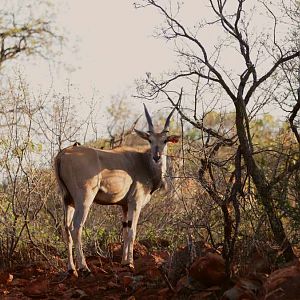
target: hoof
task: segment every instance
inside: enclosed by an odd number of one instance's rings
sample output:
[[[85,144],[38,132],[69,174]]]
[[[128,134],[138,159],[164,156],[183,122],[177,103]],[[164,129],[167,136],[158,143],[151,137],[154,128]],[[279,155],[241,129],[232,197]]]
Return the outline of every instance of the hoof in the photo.
[[[127,263],[123,262],[122,261],[121,265],[128,268],[132,271],[134,271],[134,264],[133,263],[125,262]]]
[[[91,271],[88,269],[82,268],[78,270],[79,275],[81,278],[85,278],[91,275]]]
[[[69,278],[74,277],[78,278],[78,274],[76,270],[71,269],[69,270],[68,270],[66,274],[66,278]]]

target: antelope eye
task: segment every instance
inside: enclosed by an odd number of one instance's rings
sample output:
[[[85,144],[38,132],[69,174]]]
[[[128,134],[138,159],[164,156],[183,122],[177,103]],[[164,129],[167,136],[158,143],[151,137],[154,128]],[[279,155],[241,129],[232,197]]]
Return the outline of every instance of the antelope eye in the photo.
[[[167,142],[167,140],[162,141],[164,142],[165,145]]]

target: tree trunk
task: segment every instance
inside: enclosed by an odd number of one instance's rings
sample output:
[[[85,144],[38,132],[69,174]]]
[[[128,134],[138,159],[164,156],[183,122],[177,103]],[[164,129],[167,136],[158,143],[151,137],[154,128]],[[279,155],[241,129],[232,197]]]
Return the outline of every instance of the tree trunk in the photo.
[[[247,122],[245,117],[245,113],[244,100],[239,98],[235,103],[236,111],[236,123],[237,133],[243,157],[249,173],[252,179],[257,190],[258,196],[263,206],[268,218],[274,238],[276,242],[281,248],[284,257],[286,261],[292,261],[295,257],[292,247],[288,240],[284,230],[283,225],[280,219],[277,215],[274,206],[272,196],[272,190],[268,183],[266,178],[262,170],[258,166],[253,156],[252,150],[249,138],[251,137],[247,136],[245,122]]]
[[[280,247],[282,251],[282,253],[286,261],[290,261],[294,259],[295,257],[292,247],[289,241],[288,240],[284,230],[283,225],[279,217],[277,216],[276,211],[273,205],[272,194],[269,187],[260,188],[259,189],[257,184],[255,184],[261,201],[267,214],[270,225],[276,242]]]

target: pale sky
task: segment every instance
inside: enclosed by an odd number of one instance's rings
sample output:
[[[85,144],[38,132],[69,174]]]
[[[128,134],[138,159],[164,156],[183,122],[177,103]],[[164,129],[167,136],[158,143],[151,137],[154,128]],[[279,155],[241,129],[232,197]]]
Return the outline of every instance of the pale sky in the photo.
[[[75,46],[76,52],[66,48],[61,59],[67,66],[71,66],[71,70],[50,63],[55,88],[62,89],[66,85],[68,80],[75,86],[82,95],[88,97],[95,88],[106,102],[110,99],[112,95],[126,93],[129,97],[132,93],[135,79],[142,77],[148,72],[158,74],[169,69],[174,63],[174,56],[169,46],[164,41],[153,38],[154,27],[160,23],[160,16],[153,10],[135,9],[131,1],[112,0],[103,2],[98,0],[64,0],[65,4],[59,11],[57,23],[64,28],[69,40],[68,46]],[[43,62],[30,66],[28,74],[33,83],[45,86],[49,83],[49,62]]]
[[[142,101],[131,100],[135,90],[135,80],[145,76],[146,71],[158,75],[175,67],[176,58],[173,50],[173,44],[153,37],[154,30],[162,23],[162,18],[154,8],[134,9],[133,1],[121,0],[100,1],[96,0],[53,0],[58,11],[57,26],[63,28],[69,41],[63,55],[60,59],[65,63],[59,65],[40,60],[34,63],[30,61],[22,65],[28,79],[33,86],[46,90],[53,83],[53,89],[65,92],[68,81],[72,84],[76,93],[88,100],[97,91],[95,100],[103,105],[109,103],[113,95],[126,94],[132,104],[132,109],[142,112]],[[191,25],[207,16],[207,8],[205,4],[209,1],[202,1],[186,0],[179,17],[184,20],[184,24]],[[217,32],[209,32],[200,38],[206,42],[207,47],[212,47],[222,29]],[[231,49],[222,53],[226,65],[238,66],[236,56],[232,56]],[[253,23],[254,28],[263,28],[266,18],[258,13]],[[76,51],[70,50],[74,46]],[[72,67],[66,69],[65,65]],[[246,3],[252,5],[252,1]]]

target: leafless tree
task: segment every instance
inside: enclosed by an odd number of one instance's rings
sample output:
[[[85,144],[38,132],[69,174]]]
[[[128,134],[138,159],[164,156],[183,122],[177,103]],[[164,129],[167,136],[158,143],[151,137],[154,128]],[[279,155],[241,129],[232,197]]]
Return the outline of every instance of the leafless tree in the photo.
[[[34,97],[21,74],[13,80],[9,80],[6,89],[1,89],[0,100],[0,162],[1,166],[0,183],[0,264],[8,266],[16,260],[29,259],[29,257],[41,256],[48,261],[50,251],[55,254],[60,249],[58,241],[61,234],[61,221],[60,200],[56,189],[51,158],[58,152],[60,148],[73,142],[79,137],[80,141],[84,135],[84,126],[86,118],[77,114],[75,108],[71,105],[70,94],[64,95],[51,92]]]
[[[251,120],[266,107],[283,86],[273,78],[282,75],[281,68],[291,62],[297,61],[299,57],[299,50],[279,35],[279,28],[282,24],[273,5],[264,0],[251,2],[240,0],[234,3],[224,0],[211,0],[207,1],[209,16],[201,16],[201,9],[195,10],[199,15],[200,22],[192,26],[186,25],[182,20],[181,12],[182,2],[144,0],[135,5],[139,8],[153,8],[164,17],[164,23],[158,31],[158,36],[174,43],[175,50],[179,58],[178,65],[175,71],[165,74],[164,79],[157,79],[150,74],[139,86],[138,90],[139,96],[151,100],[160,95],[164,95],[177,110],[181,118],[203,132],[207,138],[213,140],[216,148],[221,147],[235,148],[235,170],[232,174],[228,196],[237,206],[238,200],[242,195],[241,183],[249,176],[255,187],[258,199],[263,206],[271,227],[276,242],[280,247],[286,260],[290,260],[294,258],[293,250],[288,240],[282,222],[274,205],[274,189],[277,183],[288,173],[292,173],[299,169],[300,161],[290,160],[273,181],[267,177],[267,172],[259,162],[253,140],[254,133],[251,127]],[[215,110],[227,106],[235,112],[235,130],[225,131],[221,125],[218,129],[207,126],[204,121],[205,112],[204,108],[209,107],[212,103]],[[213,198],[218,199],[218,194],[213,194],[213,190],[203,181],[203,174],[210,171],[209,167],[212,162],[211,156],[202,162],[199,170],[199,179]],[[262,13],[270,26],[259,31],[255,26],[256,18],[259,18],[258,11]],[[293,120],[293,116],[298,114],[299,109],[294,108],[289,116]],[[177,95],[182,95],[182,100],[178,103],[172,100]],[[209,39],[205,38],[205,30],[210,33]],[[230,220],[226,220],[226,211],[224,217],[228,227]],[[246,168],[242,171],[243,164]],[[289,17],[285,14],[285,20]],[[232,59],[228,60],[229,55]]]

